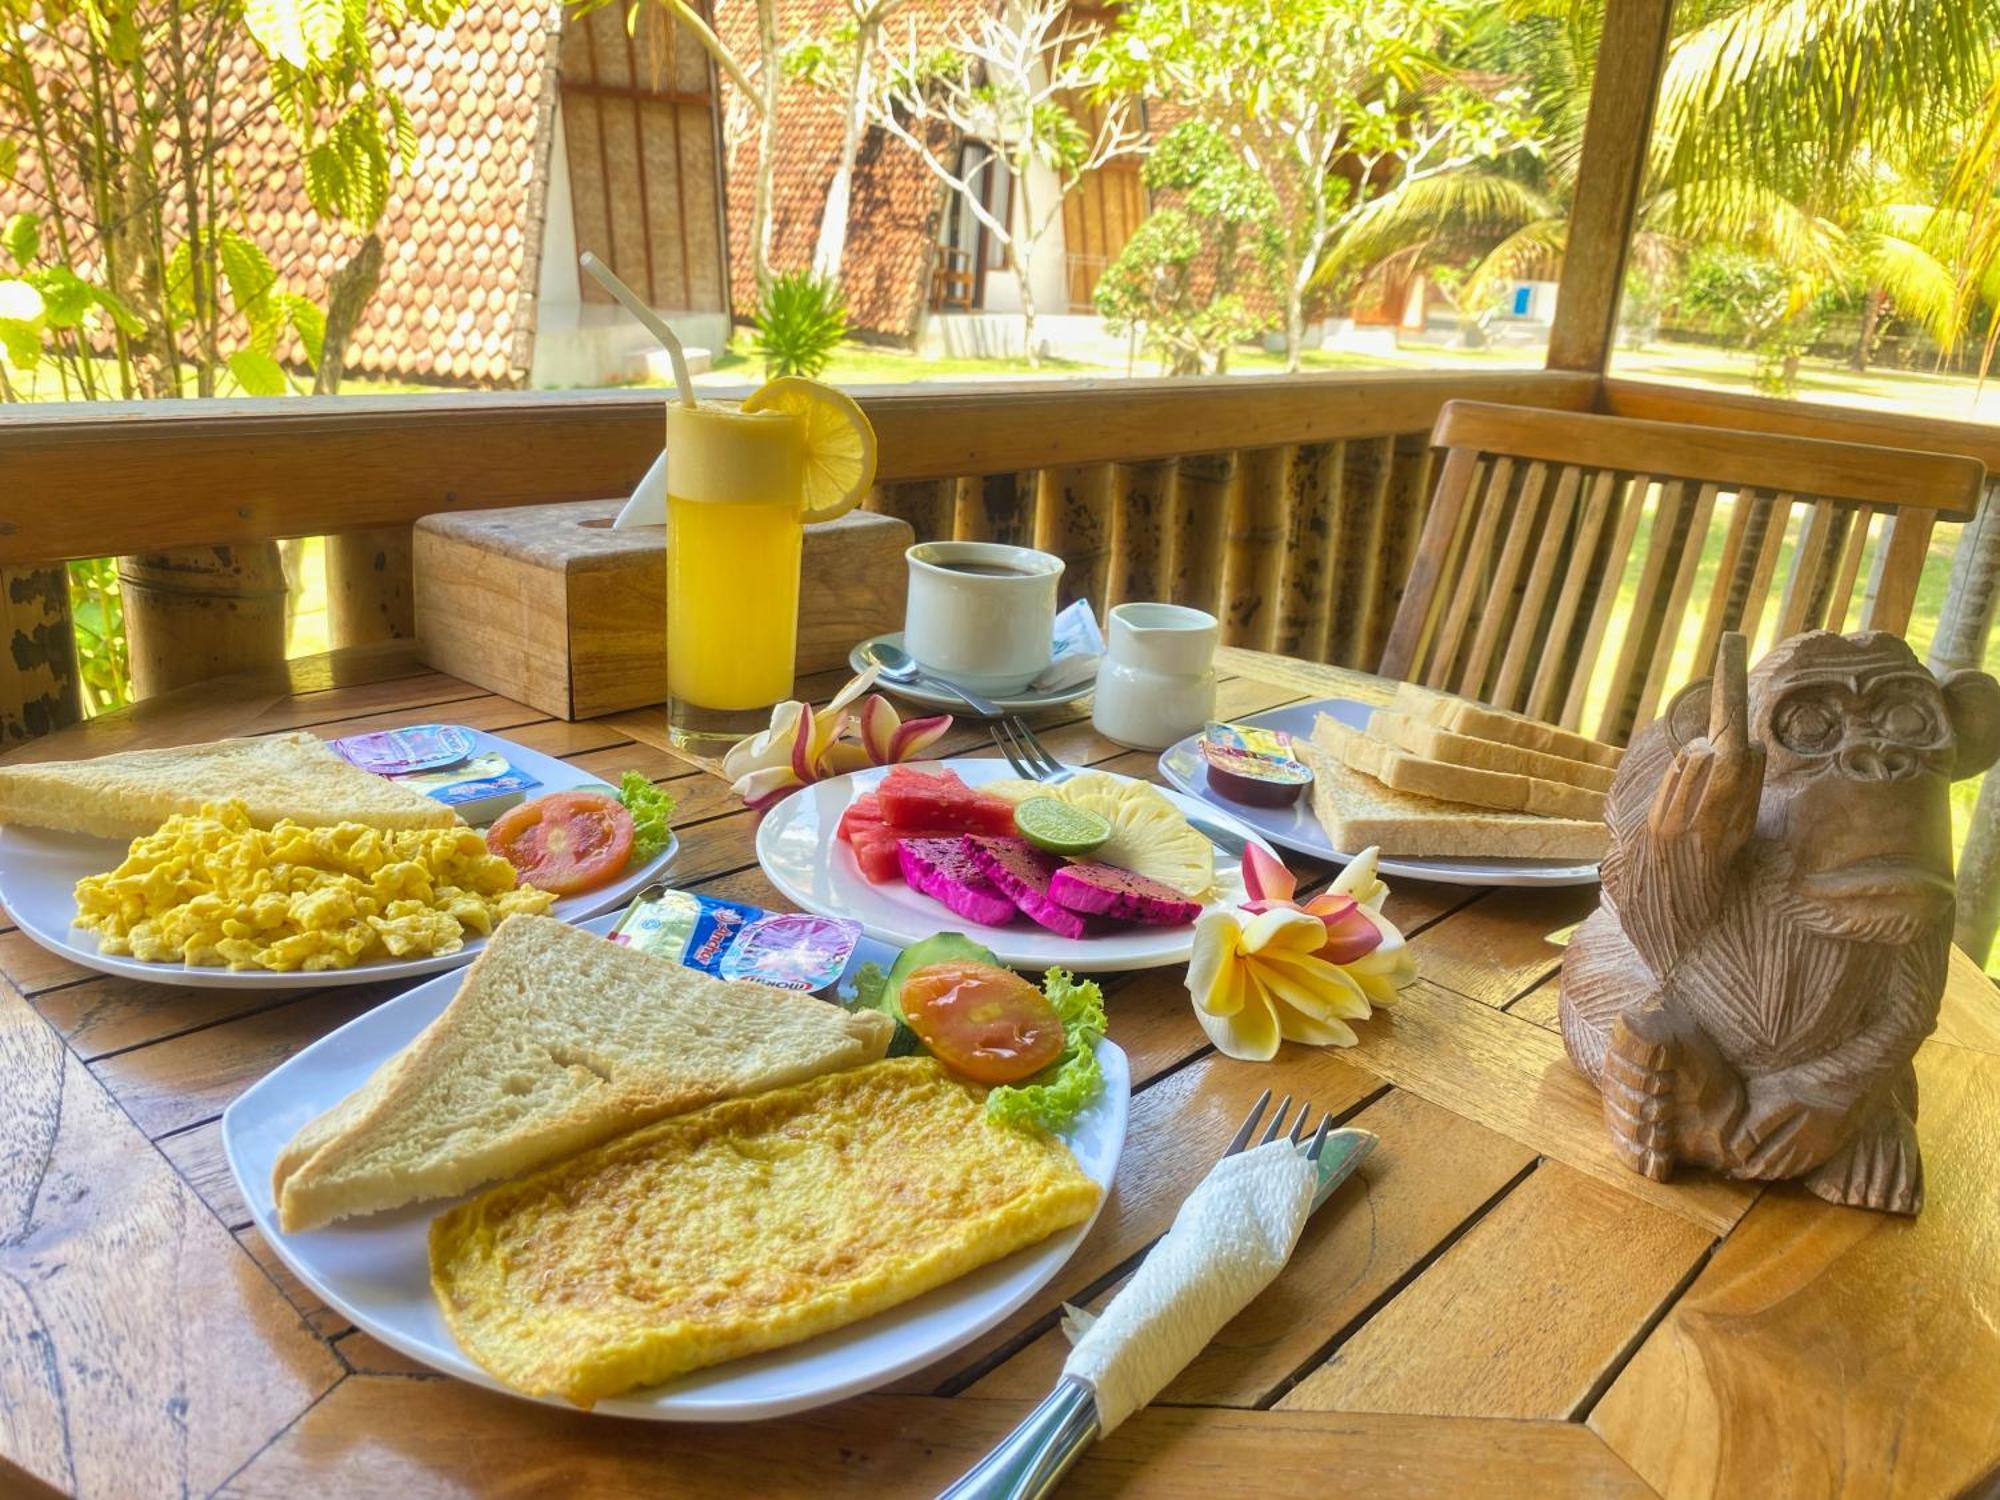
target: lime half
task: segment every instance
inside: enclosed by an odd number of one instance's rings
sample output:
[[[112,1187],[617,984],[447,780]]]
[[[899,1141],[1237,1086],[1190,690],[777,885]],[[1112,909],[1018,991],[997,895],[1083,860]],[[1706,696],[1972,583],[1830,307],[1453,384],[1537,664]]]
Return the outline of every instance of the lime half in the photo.
[[[1099,813],[1044,795],[1025,800],[1015,807],[1015,824],[1020,835],[1033,845],[1053,853],[1068,855],[1087,854],[1107,842],[1113,833],[1109,821]]]

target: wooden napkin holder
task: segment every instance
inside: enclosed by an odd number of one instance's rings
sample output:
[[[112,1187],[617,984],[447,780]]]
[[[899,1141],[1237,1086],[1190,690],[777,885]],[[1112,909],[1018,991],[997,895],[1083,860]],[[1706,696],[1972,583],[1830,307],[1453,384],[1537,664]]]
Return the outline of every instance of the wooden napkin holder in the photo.
[[[579,719],[657,704],[666,697],[665,528],[610,529],[623,501],[605,500],[437,514],[415,523],[414,564],[416,630],[424,660],[434,668],[562,718]],[[796,668],[801,674],[845,665],[855,643],[902,626],[906,585],[905,550],[915,539],[906,521],[859,510],[835,521],[805,528]]]

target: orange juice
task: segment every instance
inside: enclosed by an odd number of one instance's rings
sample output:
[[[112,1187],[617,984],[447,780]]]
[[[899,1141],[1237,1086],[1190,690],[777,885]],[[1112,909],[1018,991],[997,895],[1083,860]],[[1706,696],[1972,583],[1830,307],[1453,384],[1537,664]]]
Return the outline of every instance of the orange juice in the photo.
[[[710,751],[766,726],[771,706],[792,695],[803,531],[804,435],[798,418],[777,412],[749,414],[718,407],[669,405],[667,424],[667,630],[669,723],[675,742]]]

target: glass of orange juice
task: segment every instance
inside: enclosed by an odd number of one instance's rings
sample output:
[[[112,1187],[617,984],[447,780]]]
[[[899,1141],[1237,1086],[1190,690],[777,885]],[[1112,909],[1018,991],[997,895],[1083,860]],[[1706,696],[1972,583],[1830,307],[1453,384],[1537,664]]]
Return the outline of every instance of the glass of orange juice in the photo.
[[[712,404],[667,407],[667,604],[668,718],[672,743],[701,755],[719,755],[740,739],[768,727],[771,708],[793,694],[804,524],[845,514],[872,483],[875,464],[874,436],[859,408],[839,391],[790,376],[769,382],[736,409]]]

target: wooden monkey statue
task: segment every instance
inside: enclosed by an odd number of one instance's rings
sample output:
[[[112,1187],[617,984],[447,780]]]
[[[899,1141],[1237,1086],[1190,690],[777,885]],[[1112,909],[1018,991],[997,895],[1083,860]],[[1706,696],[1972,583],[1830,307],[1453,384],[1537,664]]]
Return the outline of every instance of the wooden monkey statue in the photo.
[[[1605,1122],[1619,1154],[1636,1170],[1661,1181],[1684,1161],[1742,1179],[1794,1178],[1828,1201],[1914,1215],[1923,1198],[1913,1054],[1936,1023],[1953,927],[1955,892],[1950,849],[1949,782],[1985,770],[2000,754],[2000,684],[1982,671],[1957,671],[1940,683],[1894,634],[1813,631],[1781,642],[1747,675],[1743,636],[1724,636],[1713,681],[1687,687],[1631,744],[1609,793],[1601,905],[1577,930],[1564,959],[1560,1019],[1568,1056],[1601,1090]]]

